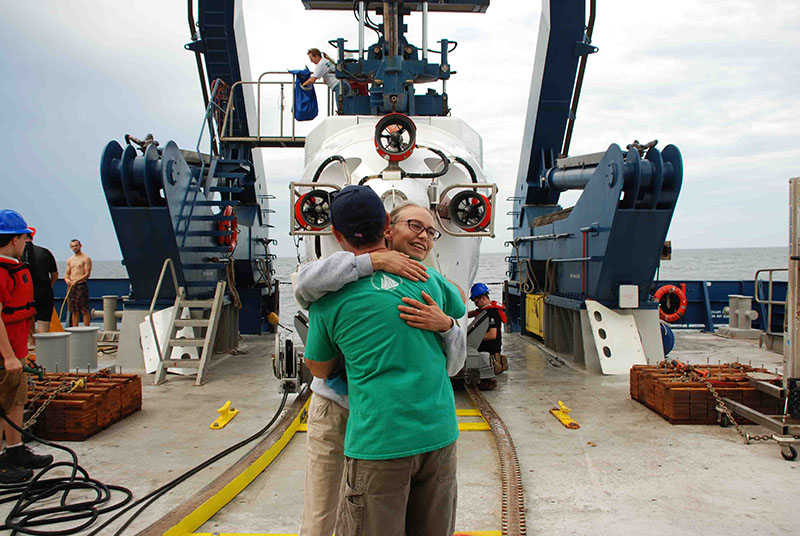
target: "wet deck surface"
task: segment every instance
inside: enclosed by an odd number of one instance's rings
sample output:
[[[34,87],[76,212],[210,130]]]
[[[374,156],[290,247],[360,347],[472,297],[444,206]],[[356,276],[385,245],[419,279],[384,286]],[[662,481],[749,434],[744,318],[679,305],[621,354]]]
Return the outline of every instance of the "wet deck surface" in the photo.
[[[800,463],[783,460],[775,443],[744,445],[731,427],[672,425],[629,397],[627,376],[594,376],[567,366],[554,367],[529,340],[507,334],[504,352],[510,357],[510,370],[498,378],[499,389],[484,394],[510,428],[518,452],[524,477],[529,534],[655,534],[796,534],[796,493]],[[165,386],[151,386],[152,376],[144,378],[144,409],[83,443],[69,443],[91,475],[101,481],[128,486],[140,497],[206,458],[260,429],[277,408],[280,398],[271,369],[272,339],[245,338],[246,354],[226,357],[213,367],[204,386],[194,388],[192,379],[170,376]],[[302,505],[305,434],[298,434],[271,467],[199,530],[208,533],[297,533]],[[462,432],[459,443],[457,530],[500,530],[500,496],[498,463],[491,432]],[[728,340],[706,334],[680,331],[672,357],[696,363],[737,361],[772,368],[781,364],[782,356],[759,349],[754,342]],[[134,534],[206,485],[241,455],[235,454],[194,477],[148,509],[125,534]],[[567,430],[547,412],[560,400],[568,404],[581,429]],[[208,428],[226,399],[242,412],[223,430],[213,431]],[[470,407],[462,393],[456,398],[460,407]],[[11,508],[0,504],[0,516]]]

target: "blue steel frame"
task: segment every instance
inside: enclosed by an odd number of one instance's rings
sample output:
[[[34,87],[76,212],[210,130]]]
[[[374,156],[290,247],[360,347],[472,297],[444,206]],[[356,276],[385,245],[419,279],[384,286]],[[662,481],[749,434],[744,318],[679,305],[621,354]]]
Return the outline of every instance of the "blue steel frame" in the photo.
[[[150,145],[141,157],[131,144],[124,148],[114,141],[107,145],[101,159],[101,180],[130,281],[131,292],[125,307],[136,307],[151,300],[159,271],[165,258],[171,258],[175,264],[180,285],[185,286],[190,297],[209,296],[220,279],[225,277],[223,257],[232,256],[237,287],[243,306],[240,316],[241,333],[260,334],[267,325],[265,316],[271,311],[277,312],[277,284],[271,279],[273,257],[267,249],[272,242],[268,237],[266,220],[268,195],[257,193],[251,146],[240,143],[223,143],[218,152],[211,137],[208,155],[201,155],[198,145],[195,159],[172,142],[160,147]],[[185,46],[187,50],[203,54],[206,79],[216,87],[232,87],[241,77],[235,30],[237,3],[230,0],[199,0],[197,34],[192,30],[194,40]],[[228,120],[231,136],[245,138],[249,136],[243,88],[239,85],[227,98],[233,101],[233,114]],[[219,241],[234,234],[225,228],[226,223],[235,221],[239,230],[238,246],[233,253]],[[213,123],[209,118],[219,103],[210,102],[203,123],[211,130]],[[225,207],[236,207],[236,216],[222,214]],[[163,298],[169,300],[172,289],[165,289]],[[219,94],[212,91],[211,100]]]
[[[660,151],[652,147],[643,158],[636,149],[624,150],[613,144],[603,153],[569,159],[560,154],[569,119],[573,117],[571,108],[580,58],[598,50],[589,42],[585,20],[587,3],[583,0],[543,0],[539,36],[516,189],[513,198],[513,253],[509,258],[507,305],[513,332],[525,325],[524,294],[533,287],[548,294],[547,302],[558,307],[576,310],[582,308],[586,299],[592,299],[612,308],[618,307],[619,285],[637,285],[641,307],[653,307],[649,292],[682,184],[683,168],[680,151],[670,144]],[[570,189],[583,189],[583,194],[573,208],[564,212],[558,202],[561,192]]]
[[[336,72],[336,77],[345,82],[365,82],[369,84],[369,95],[359,95],[346,91],[336,91],[337,105],[339,115],[383,115],[393,112],[399,112],[413,116],[445,116],[450,112],[446,92],[439,93],[431,87],[421,95],[415,94],[415,85],[449,80],[453,73],[448,55],[458,44],[443,38],[440,42],[439,51],[429,51],[440,56],[437,63],[423,59],[421,48],[410,43],[406,37],[408,27],[403,22],[403,17],[412,11],[422,11],[422,1],[391,0],[399,6],[397,24],[400,55],[390,55],[384,32],[385,23],[378,25],[380,37],[377,42],[366,46],[366,56],[364,60],[347,58],[345,54],[359,51],[346,48],[344,38],[335,39],[338,54]],[[489,0],[438,0],[429,2],[429,11],[434,12],[485,12],[489,5]],[[302,0],[306,9],[333,10],[354,10],[354,3],[335,0]],[[365,2],[366,11],[380,11],[383,7],[383,2]]]

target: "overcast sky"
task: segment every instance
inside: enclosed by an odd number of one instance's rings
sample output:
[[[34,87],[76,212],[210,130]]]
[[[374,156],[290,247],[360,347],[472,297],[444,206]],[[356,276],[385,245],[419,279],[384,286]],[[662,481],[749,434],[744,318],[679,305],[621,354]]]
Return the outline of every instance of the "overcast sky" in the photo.
[[[674,0],[670,2],[637,2],[600,0],[593,42],[601,50],[590,57],[571,150],[573,155],[606,150],[609,144],[659,139],[659,147],[675,143],[683,153],[685,169],[683,187],[669,236],[675,248],[782,246],[787,243],[788,178],[800,175],[800,98],[800,3],[733,0]],[[107,141],[153,133],[163,146],[171,139],[186,149],[195,147],[204,111],[193,55],[182,48],[189,39],[185,1],[55,1],[0,2],[0,57],[3,139],[0,145],[4,207],[18,209],[39,231],[36,240],[64,260],[70,238],[81,237],[87,253],[100,260],[121,257],[99,179],[99,158]],[[444,37],[460,42],[450,61],[457,73],[447,86],[452,110],[481,134],[485,145],[485,172],[500,188],[496,239],[484,241],[483,251],[503,251],[510,206],[504,201],[514,190],[539,22],[540,1],[494,0],[486,14],[431,14],[431,43]],[[299,0],[244,0],[252,73],[300,68],[307,64],[306,49],[315,46],[334,54],[327,40],[342,36],[356,46],[356,24],[350,12],[305,12]],[[302,174],[302,149],[281,149],[266,153],[266,175],[271,193],[275,194],[277,252],[281,257],[295,254],[288,232],[288,183]],[[417,14],[409,20],[412,41],[420,44]],[[574,203],[577,193],[561,196],[564,207]],[[275,107],[278,98],[269,96],[266,108]]]

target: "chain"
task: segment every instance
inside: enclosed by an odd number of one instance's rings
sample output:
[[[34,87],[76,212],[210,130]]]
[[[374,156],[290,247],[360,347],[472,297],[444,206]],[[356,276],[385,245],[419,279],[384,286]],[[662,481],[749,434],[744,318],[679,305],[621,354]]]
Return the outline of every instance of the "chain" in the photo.
[[[694,381],[698,380],[705,385],[716,401],[719,408],[734,427],[736,431],[743,440],[746,445],[751,442],[766,441],[770,441],[775,439],[770,435],[751,435],[741,429],[731,411],[724,402],[711,382],[706,378],[700,374],[696,373],[692,365],[685,365],[681,367],[673,362],[665,361],[664,363],[677,372],[681,372],[681,377],[678,381],[685,382]],[[743,370],[743,365],[736,364],[732,366]]]
[[[727,418],[733,425],[736,431],[743,440],[745,444],[749,444],[750,442],[765,441],[770,441],[774,438],[770,435],[751,435],[741,429],[734,417],[731,411],[723,401],[713,385],[705,378],[700,375],[697,375],[699,380],[706,385],[712,395],[715,399],[719,407],[725,414]]]
[[[78,387],[84,385],[84,380],[78,380],[73,382],[65,380],[50,393],[48,397],[39,407],[23,426],[23,429],[28,429],[36,423],[40,415],[55,398],[57,396],[62,393],[70,393]],[[31,402],[35,401],[42,397],[46,391],[43,390],[41,394],[36,396]]]

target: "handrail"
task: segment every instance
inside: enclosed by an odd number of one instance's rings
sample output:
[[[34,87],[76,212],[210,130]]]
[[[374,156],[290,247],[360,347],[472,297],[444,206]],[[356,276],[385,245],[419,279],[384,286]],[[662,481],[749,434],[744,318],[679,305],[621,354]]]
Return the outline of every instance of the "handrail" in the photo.
[[[257,120],[256,136],[251,136],[247,139],[259,141],[271,138],[271,136],[262,136],[261,129],[261,85],[279,85],[281,90],[280,105],[280,137],[284,139],[284,120],[285,106],[284,87],[289,83],[293,88],[297,76],[286,71],[266,71],[261,74],[256,81],[237,81],[230,88],[231,97],[238,86],[255,85],[257,93],[257,104],[256,108]],[[230,97],[225,110],[220,136],[221,140],[239,141],[239,138],[234,138],[232,132],[233,124],[230,118],[234,108],[234,99]],[[326,112],[327,116],[332,116],[332,105],[331,90],[321,79],[314,84],[325,86],[327,90],[327,103]],[[291,80],[270,80],[264,81],[263,77],[268,75],[291,75]],[[293,141],[297,140],[296,129],[296,121],[292,114],[292,133],[287,138]],[[292,92],[292,111],[295,107],[294,90]]]
[[[174,289],[177,295],[180,293],[176,271],[172,259],[168,257],[164,261],[160,275],[154,292],[149,311],[149,321],[159,357],[159,361],[163,358],[161,349],[154,323],[153,316],[157,299],[160,293],[161,287],[167,267],[169,266],[173,282]]]
[[[211,94],[211,98],[206,109],[196,147],[196,152],[201,164],[201,168],[198,177],[198,187],[194,189],[193,196],[187,217],[184,212],[191,187],[191,179],[184,194],[183,201],[180,210],[180,216],[186,216],[178,219],[175,230],[178,234],[181,221],[185,222],[182,232],[180,247],[184,246],[187,238],[190,225],[190,221],[193,214],[200,188],[200,183],[203,179],[205,173],[206,161],[200,151],[200,145],[207,127],[210,133],[210,137],[209,142],[210,146],[209,155],[213,152],[215,137],[213,111],[215,107],[221,111],[223,110],[215,101],[220,83],[225,84],[221,79],[217,79],[214,83]]]
[[[785,305],[787,301],[772,301],[773,272],[788,272],[788,268],[773,268],[771,269],[761,269],[756,271],[754,278],[754,283],[756,287],[754,294],[755,299],[757,303],[772,305]],[[763,272],[769,272],[769,279],[768,296],[767,300],[761,300],[758,295],[758,285],[761,281],[759,279],[759,274]]]
[[[788,272],[789,268],[773,268],[771,269],[761,269],[756,271],[754,278],[754,297],[757,303],[762,304],[767,304],[767,320],[764,331],[767,333],[771,333],[772,319],[772,309],[773,305],[781,305],[786,306],[786,301],[773,300],[773,272]],[[768,289],[768,295],[767,300],[761,300],[759,296],[760,284],[759,274],[763,272],[769,272]]]

